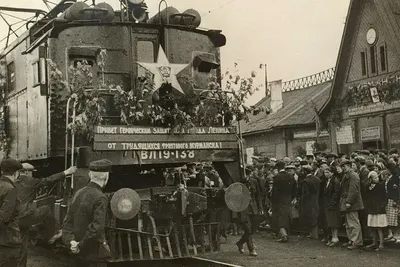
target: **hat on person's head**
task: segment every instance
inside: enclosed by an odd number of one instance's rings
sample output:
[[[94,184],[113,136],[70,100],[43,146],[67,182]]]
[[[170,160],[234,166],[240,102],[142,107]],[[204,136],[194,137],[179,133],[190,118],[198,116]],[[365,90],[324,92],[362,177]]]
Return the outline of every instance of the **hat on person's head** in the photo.
[[[365,163],[367,167],[371,167],[374,166],[374,162],[371,160],[366,160]]]
[[[371,154],[370,151],[366,150],[361,150],[360,153],[364,155],[369,156]]]
[[[313,169],[310,165],[303,165],[302,168],[303,169],[308,172],[310,173],[314,170]]]
[[[356,161],[362,164],[365,164],[366,162],[366,160],[364,156],[357,156],[355,159]]]
[[[368,175],[368,178],[374,177],[378,177],[379,176],[377,172],[373,171],[370,171]]]
[[[308,162],[304,160],[302,160],[301,162],[300,160],[300,165],[303,166],[308,164]]]
[[[320,151],[315,151],[317,152],[313,152],[314,156],[318,156],[322,154],[321,153]]]
[[[283,162],[288,163],[292,162],[290,161],[292,160],[288,157],[284,157],[283,160]]]
[[[342,166],[346,165],[351,166],[352,165],[352,161],[345,159],[347,160],[344,160],[340,162],[340,166]]]
[[[275,162],[277,162],[277,159],[275,158],[271,158],[270,161]]]
[[[390,155],[394,154],[398,154],[398,149],[396,148],[391,148],[388,153]]]
[[[22,169],[26,171],[35,171],[35,170],[34,166],[28,163],[22,163]]]
[[[111,161],[110,161],[106,159],[100,159],[102,160],[92,161],[89,165],[89,170],[95,172],[110,172],[111,170],[112,165]]]
[[[327,158],[331,157],[338,158],[338,155],[335,153],[331,152],[326,155]]]
[[[296,169],[296,166],[294,165],[289,165],[284,168],[286,169],[288,170],[289,169]]]
[[[320,164],[328,164],[327,160],[325,159],[321,159],[320,162]]]
[[[284,161],[279,161],[276,163],[276,168],[277,166],[278,170],[280,170],[284,169],[286,164],[285,163]]]
[[[6,158],[1,161],[0,165],[2,173],[6,175],[12,175],[19,170],[20,170],[23,168],[21,163],[18,161],[14,159],[10,158]]]

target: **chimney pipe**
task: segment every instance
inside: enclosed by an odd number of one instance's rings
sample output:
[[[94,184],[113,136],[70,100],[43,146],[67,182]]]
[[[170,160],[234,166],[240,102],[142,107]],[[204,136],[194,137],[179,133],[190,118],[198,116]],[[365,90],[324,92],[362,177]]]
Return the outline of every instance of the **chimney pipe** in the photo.
[[[271,103],[270,105],[272,113],[273,113],[281,109],[283,105],[282,92],[282,80],[278,80],[270,82]]]

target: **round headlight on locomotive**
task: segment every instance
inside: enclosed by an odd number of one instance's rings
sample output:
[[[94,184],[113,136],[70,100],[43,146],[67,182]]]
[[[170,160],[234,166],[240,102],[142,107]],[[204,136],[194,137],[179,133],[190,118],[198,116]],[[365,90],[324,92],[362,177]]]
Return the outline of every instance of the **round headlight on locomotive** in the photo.
[[[138,213],[140,209],[141,205],[140,197],[136,191],[128,188],[124,188],[117,191],[113,196],[111,200],[111,210],[114,216],[121,220],[129,220],[135,217]]]

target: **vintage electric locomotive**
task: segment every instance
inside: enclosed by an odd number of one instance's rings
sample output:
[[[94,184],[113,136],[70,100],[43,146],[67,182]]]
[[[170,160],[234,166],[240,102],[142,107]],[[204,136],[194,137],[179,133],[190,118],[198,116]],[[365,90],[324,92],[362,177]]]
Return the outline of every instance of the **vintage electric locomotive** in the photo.
[[[37,205],[52,205],[57,220],[61,225],[71,195],[85,183],[88,162],[105,157],[114,164],[107,189],[110,198],[110,210],[107,223],[107,235],[113,254],[113,261],[127,261],[151,259],[185,257],[219,249],[219,238],[220,224],[209,215],[229,206],[239,212],[248,202],[247,190],[239,186],[227,190],[169,186],[163,185],[163,169],[181,166],[190,162],[211,161],[227,187],[240,180],[240,147],[235,128],[223,127],[204,127],[176,130],[160,126],[122,125],[121,114],[115,111],[113,100],[117,91],[88,88],[87,92],[99,90],[98,97],[102,98],[107,108],[101,115],[101,124],[93,127],[94,136],[89,140],[79,135],[69,126],[76,122],[76,95],[70,93],[68,85],[56,96],[51,87],[61,83],[54,79],[54,74],[62,75],[66,82],[71,80],[69,69],[86,63],[95,74],[93,79],[98,79],[135,93],[135,86],[143,75],[150,72],[155,92],[166,84],[178,94],[189,95],[207,88],[209,76],[220,77],[220,47],[225,45],[226,39],[218,30],[205,30],[199,28],[201,17],[195,10],[190,9],[182,13],[172,7],[168,7],[150,19],[143,0],[121,0],[121,11],[115,11],[106,3],[89,5],[75,0],[63,0],[15,41],[7,46],[0,56],[2,84],[1,142],[4,156],[8,156],[31,163],[37,167],[37,176],[42,177],[62,170],[72,165],[78,165],[80,171],[63,185],[56,185],[37,198]],[[180,76],[188,76],[196,86],[188,86],[179,81]],[[106,64],[100,64],[102,53],[107,53]],[[59,101],[58,97],[64,97],[66,101]]]

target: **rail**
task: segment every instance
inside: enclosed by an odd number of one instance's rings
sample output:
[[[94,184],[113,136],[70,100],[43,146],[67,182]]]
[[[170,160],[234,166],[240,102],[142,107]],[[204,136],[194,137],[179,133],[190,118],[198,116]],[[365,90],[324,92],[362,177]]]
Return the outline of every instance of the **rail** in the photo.
[[[327,82],[333,80],[335,72],[335,68],[331,68],[321,72],[305,77],[288,81],[284,82],[282,85],[282,91],[285,92],[301,89],[313,86]]]

